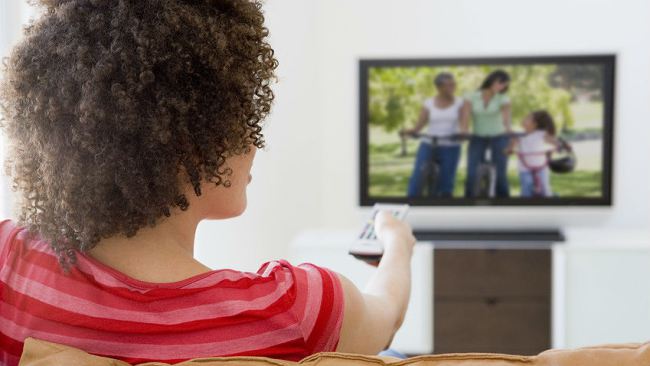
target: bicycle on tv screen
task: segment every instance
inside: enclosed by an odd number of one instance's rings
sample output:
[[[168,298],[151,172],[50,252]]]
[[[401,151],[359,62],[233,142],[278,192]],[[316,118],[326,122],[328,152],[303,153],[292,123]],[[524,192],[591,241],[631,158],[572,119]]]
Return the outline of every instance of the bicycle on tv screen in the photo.
[[[615,55],[586,56],[389,60],[361,60],[360,65],[360,196],[362,206],[377,202],[404,202],[414,205],[611,205],[613,118]]]

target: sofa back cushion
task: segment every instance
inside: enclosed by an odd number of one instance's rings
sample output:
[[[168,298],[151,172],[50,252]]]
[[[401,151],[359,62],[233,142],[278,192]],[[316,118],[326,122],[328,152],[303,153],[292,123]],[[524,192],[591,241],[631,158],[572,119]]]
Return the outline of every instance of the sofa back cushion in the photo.
[[[369,356],[338,353],[319,353],[308,357],[298,362],[286,361],[260,357],[224,357],[195,359],[177,364],[183,366],[314,366],[381,366],[385,365],[414,366],[646,366],[650,365],[650,342],[641,344],[606,345],[569,350],[549,350],[535,356],[520,356],[514,355],[469,353],[465,354],[444,354],[420,356],[402,360],[387,357]],[[20,366],[132,366],[122,361],[91,355],[83,351],[69,347],[35,339],[29,337],[25,342],[24,351],[20,361]],[[139,365],[160,366],[169,364],[153,362]]]

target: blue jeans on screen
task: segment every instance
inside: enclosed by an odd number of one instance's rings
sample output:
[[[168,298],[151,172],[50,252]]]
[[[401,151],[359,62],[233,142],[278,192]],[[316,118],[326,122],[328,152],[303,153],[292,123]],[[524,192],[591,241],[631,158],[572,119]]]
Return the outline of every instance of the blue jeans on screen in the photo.
[[[439,167],[439,174],[435,190],[429,189],[429,197],[452,197],[455,183],[457,169],[461,151],[460,146],[456,145],[450,146],[439,146],[434,149],[432,145],[427,143],[420,143],[416,156],[414,168],[409,182],[407,196],[410,198],[419,197],[426,180],[424,176],[426,163],[431,162],[435,154],[435,160]]]
[[[521,192],[521,197],[531,198],[532,197],[551,197],[553,194],[550,186],[549,169],[546,167],[539,170],[534,173],[531,171],[519,173]],[[539,192],[536,192],[536,178],[539,185]]]
[[[504,151],[508,146],[510,141],[510,137],[505,135],[486,137],[475,136],[471,138],[468,149],[467,175],[465,185],[465,195],[468,199],[476,197],[475,186],[476,186],[477,172],[479,164],[485,160],[486,151],[490,150],[492,161],[496,169],[496,197],[502,198],[506,198],[510,196],[510,191],[507,176],[507,171],[508,157]]]

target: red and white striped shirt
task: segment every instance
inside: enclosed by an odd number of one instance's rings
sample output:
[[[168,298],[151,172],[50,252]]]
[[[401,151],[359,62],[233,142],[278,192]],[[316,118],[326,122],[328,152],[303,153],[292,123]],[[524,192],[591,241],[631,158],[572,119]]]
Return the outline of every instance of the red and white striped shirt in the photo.
[[[25,337],[32,337],[79,348],[93,354],[107,356],[133,363],[156,361],[174,363],[197,357],[244,355],[261,356],[290,360],[298,360],[316,352],[336,350],[343,318],[343,293],[337,274],[311,264],[293,266],[283,260],[264,263],[256,274],[225,269],[216,270],[177,282],[160,284],[138,281],[102,264],[88,256],[78,253],[78,264],[67,274],[63,273],[53,252],[45,240],[27,239],[25,230],[9,220],[0,222],[0,365],[14,366],[18,364]]]

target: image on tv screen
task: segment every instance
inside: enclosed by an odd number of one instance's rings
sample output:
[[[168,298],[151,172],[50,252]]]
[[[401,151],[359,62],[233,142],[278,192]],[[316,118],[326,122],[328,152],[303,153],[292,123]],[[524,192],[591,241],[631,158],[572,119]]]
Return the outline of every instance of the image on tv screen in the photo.
[[[361,196],[362,204],[385,201],[396,201],[425,205],[448,204],[610,204],[611,176],[611,141],[612,135],[614,56],[595,56],[591,57],[569,57],[408,61],[392,60],[377,61],[365,60],[361,62]]]

